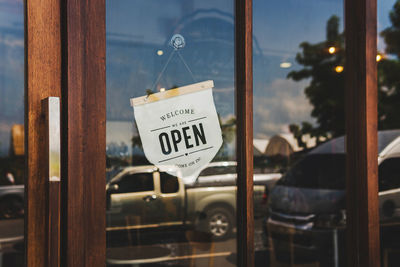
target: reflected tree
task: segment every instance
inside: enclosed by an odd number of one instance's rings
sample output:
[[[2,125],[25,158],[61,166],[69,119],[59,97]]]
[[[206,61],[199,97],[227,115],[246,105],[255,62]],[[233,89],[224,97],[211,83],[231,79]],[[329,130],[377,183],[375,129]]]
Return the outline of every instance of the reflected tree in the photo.
[[[339,33],[339,18],[333,15],[327,22],[326,40],[319,43],[313,44],[306,42],[300,43],[301,52],[297,54],[296,61],[305,67],[297,71],[293,71],[288,74],[288,78],[297,81],[305,79],[311,79],[309,84],[305,89],[305,93],[313,108],[311,115],[318,121],[316,126],[304,121],[301,126],[297,125],[290,125],[290,129],[296,139],[300,141],[298,146],[302,146],[301,135],[308,134],[312,137],[316,137],[319,142],[331,136],[333,137],[343,135],[344,133],[344,73],[343,69],[344,59],[344,38],[343,33]]]
[[[302,122],[302,125],[300,126],[296,124],[293,124],[289,125],[289,130],[294,136],[300,148],[301,146],[303,149],[307,149],[307,143],[302,139],[303,135],[309,134],[315,131],[311,123],[307,122]],[[315,136],[317,135],[312,135]]]
[[[236,135],[236,117],[231,117],[227,119],[224,123],[221,119],[220,115],[218,115],[219,120],[221,127],[223,143],[220,149],[215,157],[213,161],[227,160],[231,160],[236,156],[229,149],[229,145],[232,145],[235,139]]]
[[[396,1],[391,12],[390,12],[389,17],[392,25],[381,32],[381,35],[384,39],[386,46],[386,52],[389,56],[383,58],[378,64],[378,72],[379,100],[378,107],[379,117],[378,122],[379,129],[396,129],[400,128],[400,75],[399,77],[400,69],[400,1]]]
[[[344,62],[345,58],[344,43],[344,33],[339,33],[339,20],[338,16],[333,16],[327,21],[326,34],[326,40],[315,44],[304,42],[300,44],[301,52],[297,54],[296,61],[304,68],[289,73],[288,78],[297,81],[310,78],[310,82],[304,91],[313,108],[311,114],[317,121],[316,126],[304,121],[301,125],[292,124],[289,128],[301,147],[305,147],[301,137],[307,134],[317,138],[317,142],[321,142],[327,138],[336,137],[345,134],[345,108],[344,79],[345,75]],[[379,54],[378,61],[378,125],[380,130],[400,128],[400,33],[400,0],[398,0],[389,15],[392,25],[379,34],[385,39],[387,57]]]

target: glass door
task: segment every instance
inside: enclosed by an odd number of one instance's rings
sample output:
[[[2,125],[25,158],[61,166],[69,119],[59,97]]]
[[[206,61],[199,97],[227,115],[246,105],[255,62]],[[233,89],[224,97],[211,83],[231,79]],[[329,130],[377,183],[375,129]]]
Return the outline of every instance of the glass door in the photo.
[[[262,10],[270,11],[267,5],[255,3],[255,16],[254,57],[252,62],[252,1],[179,1],[103,0],[58,2],[47,0],[25,1],[25,41],[21,43],[21,23],[11,19],[13,12],[6,12],[0,33],[4,66],[1,86],[0,155],[3,181],[12,183],[20,181],[18,167],[26,158],[25,186],[26,208],[25,260],[28,266],[44,266],[56,254],[55,265],[76,266],[111,266],[134,265],[163,266],[252,265],[258,253],[262,261],[294,263],[299,259],[291,248],[299,242],[312,245],[314,241],[305,230],[324,230],[329,234],[328,245],[329,263],[342,261],[340,241],[344,224],[351,225],[357,211],[344,212],[343,164],[345,155],[343,135],[355,137],[344,130],[343,117],[350,116],[344,107],[344,91],[344,73],[355,73],[363,66],[344,67],[343,32],[339,15],[343,5],[338,2],[315,1],[320,10],[314,6],[275,2],[274,13],[267,20],[283,23],[266,28]],[[61,97],[61,186],[53,192],[49,183],[49,155],[43,100],[51,96]],[[22,79],[15,78],[22,66],[13,59],[21,56],[21,47],[25,48],[25,136],[21,137],[21,95],[17,91]],[[13,202],[2,212],[13,219],[25,211]],[[288,9],[295,15],[294,24],[281,19]],[[313,258],[323,255],[313,251],[306,263],[326,262]],[[363,150],[360,145],[355,151],[371,157],[374,149]],[[394,63],[380,56],[382,68]],[[347,166],[348,170],[363,170],[365,161],[359,166]],[[19,156],[21,142],[25,142],[24,160]],[[387,86],[382,86],[382,96],[391,97]],[[252,142],[255,148],[254,163],[257,174],[253,175]],[[347,57],[347,62],[360,63],[362,58]],[[362,204],[371,202],[361,194],[358,199]],[[320,104],[327,104],[327,110],[315,111]],[[255,71],[254,95],[252,89],[253,62]],[[11,225],[16,228],[23,222],[17,218]],[[292,33],[290,39],[281,33],[281,29]],[[254,98],[254,131],[252,127],[253,94]],[[347,152],[345,157],[350,160],[356,154]],[[364,118],[369,119],[375,113],[363,113]],[[286,228],[296,222],[295,232]],[[391,207],[387,205],[381,209],[388,214]],[[266,30],[275,37],[264,38]],[[332,213],[325,213],[322,206],[330,208]],[[366,175],[360,184],[374,177]],[[372,63],[367,74],[375,73]],[[395,128],[395,124],[388,124],[383,129]],[[356,103],[374,100],[371,96]],[[368,145],[376,145],[376,140],[372,139]],[[322,16],[309,16],[311,11]],[[347,53],[355,48],[347,45]],[[335,176],[327,182],[323,177]],[[363,89],[373,90],[373,84]],[[332,103],[338,111],[332,113]],[[355,110],[363,112],[361,104]],[[17,244],[12,249],[21,251]]]
[[[123,264],[139,264],[145,266],[236,266],[236,260],[236,148],[235,77],[234,1],[171,1],[167,3],[158,0],[144,1],[108,0],[106,4],[106,40],[107,44],[106,129],[106,192],[107,206],[106,217],[107,249],[106,258],[107,266],[119,266]]]
[[[2,1],[0,12],[0,266],[23,266],[24,262],[24,175],[25,162],[24,139],[24,46],[23,5],[22,1]]]

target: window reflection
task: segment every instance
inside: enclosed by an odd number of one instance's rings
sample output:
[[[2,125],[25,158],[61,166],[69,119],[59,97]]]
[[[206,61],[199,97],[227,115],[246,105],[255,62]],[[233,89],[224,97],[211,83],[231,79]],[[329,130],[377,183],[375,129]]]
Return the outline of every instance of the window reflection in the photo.
[[[254,124],[255,146],[259,147],[263,139],[265,145],[254,154],[255,170],[267,172],[279,172],[283,175],[270,190],[265,190],[267,211],[259,221],[255,221],[255,253],[256,266],[284,266],[289,263],[295,266],[344,266],[345,260],[343,252],[344,242],[345,209],[344,192],[345,188],[344,113],[344,64],[343,3],[339,1],[327,1],[315,0],[310,2],[276,1],[265,3],[261,1],[254,1],[254,54],[253,58],[254,76]]]
[[[378,19],[381,23],[378,27],[378,32],[380,36],[378,43],[378,51],[377,55],[378,69],[378,129],[389,131],[390,129],[392,142],[385,141],[386,146],[384,150],[380,152],[378,163],[379,163],[379,203],[381,239],[381,252],[382,262],[388,266],[397,266],[400,262],[398,241],[400,240],[400,217],[398,211],[398,193],[399,189],[398,176],[398,165],[400,157],[398,153],[400,150],[399,142],[400,138],[400,122],[398,118],[400,107],[398,102],[399,82],[398,74],[399,68],[399,50],[398,35],[399,29],[397,21],[400,15],[399,9],[400,5],[400,1],[390,1],[387,3],[381,3],[381,12],[379,12]]]
[[[216,1],[172,1],[167,4],[159,0],[144,1],[136,0],[110,1],[106,1],[107,9],[107,192],[107,265],[112,266],[122,264],[147,264],[151,266],[236,266],[236,164],[235,160],[236,118],[234,111],[234,0]],[[223,145],[211,163],[190,177],[184,177],[176,166],[164,166],[160,168],[151,165],[144,154],[143,147],[129,101],[130,98],[160,92],[206,80],[214,81],[213,96],[222,132]],[[170,46],[171,37],[178,33],[185,38],[185,47],[175,50]],[[131,183],[129,192],[119,193],[120,183],[125,177],[143,182]],[[257,198],[261,204],[266,183],[274,179],[262,178],[257,190]],[[148,183],[143,180],[146,176]]]
[[[254,130],[257,138],[266,140],[264,154],[270,167],[281,170],[284,174],[269,194],[267,215],[262,222],[264,232],[256,234],[256,265],[263,266],[262,259],[268,261],[272,267],[287,263],[302,266],[346,266],[345,237],[346,214],[345,195],[344,104],[344,44],[342,24],[343,7],[340,1],[315,1],[299,4],[288,1],[272,3],[274,12],[269,18],[269,24],[279,26],[268,28],[265,17],[258,14],[264,4],[256,1],[254,15],[255,43],[254,72],[255,107]],[[396,22],[400,14],[400,1],[378,1],[378,49],[377,53],[379,97],[378,115],[379,131],[378,135],[379,195],[382,263],[386,266],[398,266],[400,260],[398,243],[400,231],[397,210],[398,180],[397,170],[399,155],[400,122],[397,115],[400,106],[397,102],[398,78],[398,26]],[[283,11],[293,15],[286,21],[278,15]],[[270,65],[263,63],[260,54],[269,58]],[[258,236],[262,236],[264,247],[257,243]],[[258,107],[262,100],[264,109]],[[260,155],[255,153],[255,160]]]
[[[144,174],[130,174],[122,176],[117,182],[111,184],[113,185],[117,185],[116,189],[116,193],[131,193],[143,191],[151,191],[154,189],[153,180],[152,174],[142,173]]]
[[[0,12],[0,266],[23,266],[24,262],[24,218],[24,171],[25,167],[24,152],[24,46],[23,5],[23,1],[2,1]]]
[[[164,172],[161,172],[160,175],[161,188],[161,192],[167,194],[174,193],[178,192],[179,188],[179,182],[177,177]]]

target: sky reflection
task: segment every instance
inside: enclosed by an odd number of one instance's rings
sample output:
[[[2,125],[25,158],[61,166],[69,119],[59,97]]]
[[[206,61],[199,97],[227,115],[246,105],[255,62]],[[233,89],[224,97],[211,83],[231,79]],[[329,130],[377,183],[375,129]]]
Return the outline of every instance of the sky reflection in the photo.
[[[190,0],[107,0],[107,121],[132,123],[133,119],[132,109],[129,104],[129,98],[144,95],[146,90],[151,88],[172,50],[167,44],[173,33],[181,33],[187,39],[187,46],[180,52],[194,75],[196,81],[214,79],[215,85],[214,96],[218,112],[223,119],[227,119],[234,115],[234,36],[233,19],[234,1]],[[288,123],[298,123],[302,121],[313,121],[310,116],[311,108],[303,92],[308,81],[295,82],[286,78],[288,73],[299,68],[294,58],[299,49],[299,44],[304,41],[315,43],[325,39],[326,22],[331,15],[338,15],[341,19],[340,29],[343,30],[343,0],[309,0],[305,1],[289,0],[274,0],[270,1],[254,0],[254,122],[254,135],[259,138],[267,138],[277,133],[286,132]],[[23,22],[23,5],[21,0],[0,0],[0,155],[5,155],[9,152],[10,131],[12,124],[23,124],[24,71]],[[179,57],[175,57],[171,61],[155,90],[162,87],[167,88],[193,83],[193,79],[183,65]],[[395,0],[378,1],[378,32],[390,25],[388,14]],[[114,141],[123,141],[130,142],[133,130],[121,137],[117,129],[108,129],[107,139]],[[384,51],[384,44],[379,37],[378,50]],[[291,63],[290,67],[284,68],[280,67],[282,63]]]

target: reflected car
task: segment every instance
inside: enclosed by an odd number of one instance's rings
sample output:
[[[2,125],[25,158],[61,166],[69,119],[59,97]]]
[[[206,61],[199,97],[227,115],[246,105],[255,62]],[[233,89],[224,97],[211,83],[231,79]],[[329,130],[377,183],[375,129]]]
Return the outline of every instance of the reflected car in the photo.
[[[24,214],[24,185],[2,185],[0,188],[0,219],[8,219],[23,218]]]
[[[237,161],[220,161],[218,162],[213,162],[209,164],[200,171],[198,175],[189,178],[185,178],[187,184],[192,186],[201,185],[208,185],[206,184],[215,185],[229,185],[236,184],[237,173],[236,171],[237,165]],[[283,175],[277,172],[275,173],[264,173],[254,174],[254,185],[266,185],[270,191],[272,188],[281,177]],[[191,184],[190,181],[194,181]]]
[[[210,233],[215,240],[223,240],[233,236],[236,220],[236,173],[222,174],[218,172],[213,179],[210,175],[200,176],[196,183],[191,185],[185,184],[178,169],[171,167],[158,168],[150,165],[144,166],[128,167],[121,171],[107,183],[107,231],[134,229],[141,229],[175,227],[182,227],[193,228],[198,231]],[[254,185],[254,194],[255,210],[260,211],[265,209],[260,208],[265,190],[265,184]],[[259,179],[263,183],[270,180],[264,177]],[[209,173],[203,174],[213,174],[215,170],[208,169]],[[211,179],[201,180],[203,176]],[[223,181],[219,179],[227,178]]]
[[[264,222],[264,233],[268,244],[271,248],[271,258],[279,262],[293,262],[297,263],[314,261],[318,261],[324,266],[345,266],[345,228],[346,224],[345,197],[345,141],[343,136],[331,140],[319,146],[307,154],[294,165],[288,171],[277,183],[269,195],[269,211],[268,216]],[[379,196],[380,217],[382,234],[382,247],[390,246],[388,238],[398,242],[399,236],[393,239],[393,226],[400,225],[400,130],[391,130],[378,132]],[[390,227],[391,231],[384,231]]]
[[[209,164],[201,170],[197,177],[193,177],[189,178],[189,182],[193,180],[195,182],[187,185],[189,187],[223,186],[237,186],[237,174],[236,170],[237,166],[237,161],[219,161],[217,162],[213,162]],[[254,218],[261,218],[266,215],[267,207],[267,200],[269,193],[275,185],[278,180],[282,177],[281,173],[275,172],[277,173],[262,173],[254,174],[253,178],[254,188],[257,190],[254,190]],[[260,186],[263,186],[264,190],[260,190]]]

